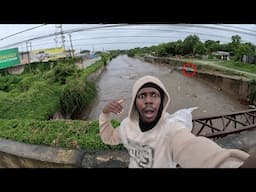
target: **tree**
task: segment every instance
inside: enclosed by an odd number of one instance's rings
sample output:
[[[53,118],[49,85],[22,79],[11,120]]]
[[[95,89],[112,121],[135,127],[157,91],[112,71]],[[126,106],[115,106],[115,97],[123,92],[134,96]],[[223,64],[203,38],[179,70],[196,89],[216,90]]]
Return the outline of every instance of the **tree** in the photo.
[[[183,42],[184,52],[186,54],[190,54],[194,55],[195,53],[195,49],[196,43],[197,45],[200,41],[199,37],[195,35],[189,35],[188,38],[187,36]]]
[[[184,52],[183,41],[179,40],[175,42],[175,54],[184,54]]]
[[[170,43],[166,43],[165,47],[168,55],[174,55],[175,53],[175,42],[168,42]]]
[[[158,45],[155,52],[157,56],[166,56],[167,54],[166,44],[163,43],[163,44]]]
[[[220,44],[219,46],[219,50],[222,51],[230,52],[231,51],[230,46],[229,44]]]
[[[219,50],[220,48],[220,41],[207,40],[206,42],[205,40],[204,46],[205,44],[205,48],[206,48],[208,53],[211,53]]]
[[[233,45],[234,44],[240,44],[241,42],[241,37],[239,35],[235,35],[231,37]]]
[[[199,41],[200,42],[196,42],[198,43],[194,46],[195,54],[200,54],[201,55],[206,53],[207,51],[207,49],[205,47],[204,43],[203,43]]]
[[[228,44],[228,45],[230,52],[232,52],[235,56],[236,54],[236,49],[238,49],[238,48],[241,43],[241,37],[239,35],[235,35],[231,37],[232,41],[232,42]]]
[[[244,55],[248,55],[253,56],[255,52],[255,46],[250,43],[246,43],[238,45],[238,47],[235,51],[235,60],[237,60],[241,61],[241,60],[243,56]]]

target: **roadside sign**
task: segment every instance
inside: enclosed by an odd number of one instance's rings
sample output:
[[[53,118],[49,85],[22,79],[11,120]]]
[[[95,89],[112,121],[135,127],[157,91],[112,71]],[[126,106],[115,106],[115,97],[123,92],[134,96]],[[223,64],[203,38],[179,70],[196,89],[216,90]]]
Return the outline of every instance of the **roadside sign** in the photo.
[[[17,65],[18,64],[20,64],[20,59],[19,55],[18,48],[13,48],[11,49],[1,50],[0,53],[0,69],[2,69]]]

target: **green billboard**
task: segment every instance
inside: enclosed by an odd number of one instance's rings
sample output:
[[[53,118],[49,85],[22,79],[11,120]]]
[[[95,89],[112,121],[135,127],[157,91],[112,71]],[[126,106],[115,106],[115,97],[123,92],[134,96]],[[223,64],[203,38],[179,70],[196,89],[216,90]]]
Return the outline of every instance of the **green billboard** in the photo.
[[[11,49],[1,50],[0,53],[0,69],[2,69],[10,67],[15,65],[20,64],[20,60],[19,55],[18,48],[13,48]]]

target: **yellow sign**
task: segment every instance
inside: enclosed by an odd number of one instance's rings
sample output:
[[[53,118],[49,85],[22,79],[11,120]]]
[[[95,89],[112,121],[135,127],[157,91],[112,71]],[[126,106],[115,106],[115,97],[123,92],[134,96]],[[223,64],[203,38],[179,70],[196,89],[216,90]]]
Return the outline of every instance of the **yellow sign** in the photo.
[[[42,49],[34,50],[30,52],[30,62],[37,62],[41,61],[46,62],[52,60],[56,60],[61,58],[65,58],[66,57],[65,50],[63,47],[58,47],[60,48],[54,48]]]

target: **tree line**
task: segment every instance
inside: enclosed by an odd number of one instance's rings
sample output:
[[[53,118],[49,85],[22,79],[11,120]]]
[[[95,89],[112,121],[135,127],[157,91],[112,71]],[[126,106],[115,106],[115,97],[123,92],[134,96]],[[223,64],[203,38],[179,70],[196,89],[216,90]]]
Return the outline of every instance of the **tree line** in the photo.
[[[187,55],[192,56],[192,57],[200,55],[210,55],[214,52],[218,51],[222,51],[229,52],[231,57],[232,57],[237,61],[241,61],[243,55],[252,56],[256,56],[256,46],[249,42],[243,43],[241,38],[238,34],[231,37],[231,42],[229,43],[221,44],[220,41],[208,40],[204,42],[200,41],[199,37],[195,35],[188,35],[183,41],[179,40],[172,42],[164,43],[156,45],[149,47],[137,48],[131,49],[126,52],[129,56],[133,56],[136,54],[150,54],[156,56],[164,57],[164,56]]]

